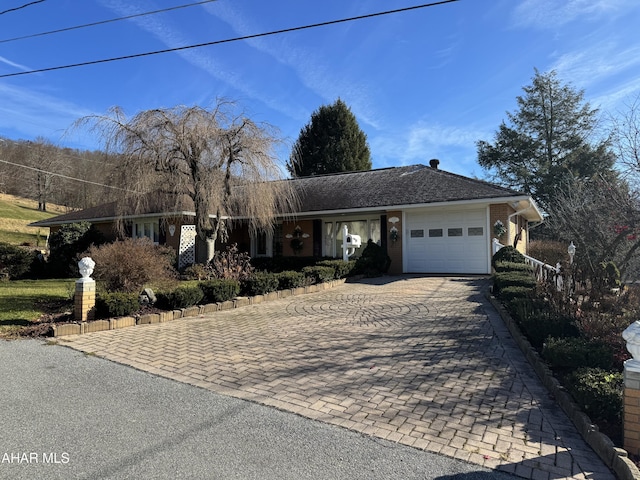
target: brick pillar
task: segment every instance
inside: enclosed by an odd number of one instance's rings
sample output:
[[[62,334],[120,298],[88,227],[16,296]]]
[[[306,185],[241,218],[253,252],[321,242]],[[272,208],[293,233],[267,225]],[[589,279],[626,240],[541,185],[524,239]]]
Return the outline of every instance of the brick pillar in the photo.
[[[627,350],[632,354],[633,358],[624,362],[624,382],[623,405],[623,413],[624,449],[632,455],[640,455],[640,321],[636,321],[627,328],[622,334],[625,341]]]
[[[90,278],[82,278],[76,281],[76,286],[74,300],[74,315],[76,320],[81,321],[93,320],[95,316],[95,281]]]

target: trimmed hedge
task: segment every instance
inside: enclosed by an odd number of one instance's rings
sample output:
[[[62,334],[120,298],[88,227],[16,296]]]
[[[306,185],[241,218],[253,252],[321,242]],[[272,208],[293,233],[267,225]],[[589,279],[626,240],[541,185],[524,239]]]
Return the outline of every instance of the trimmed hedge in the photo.
[[[504,271],[500,272],[496,272],[493,277],[494,279],[494,284],[498,292],[507,287],[525,287],[531,289],[535,287],[537,283],[535,278],[530,274],[523,271]]]
[[[266,272],[254,272],[250,278],[241,281],[240,286],[241,293],[248,296],[263,295],[278,290],[279,284],[278,274]]]
[[[493,255],[492,260],[492,266],[495,268],[496,263],[501,262],[525,263],[525,256],[512,246],[505,246]]]
[[[600,419],[612,422],[618,422],[622,419],[623,399],[623,373],[607,371],[599,368],[587,368],[579,368],[567,377],[567,389],[581,409],[592,419],[596,420]]]
[[[229,279],[212,279],[214,280],[201,281],[198,285],[202,291],[204,296],[203,300],[207,303],[215,303],[230,300],[238,296],[240,292],[240,284],[237,280]]]
[[[104,292],[96,295],[96,316],[99,318],[111,318],[131,315],[140,308],[139,297],[137,293],[113,292]]]
[[[613,354],[610,348],[606,345],[600,342],[594,341],[590,341],[577,337],[568,337],[562,338],[548,337],[544,343],[542,353],[543,358],[553,367],[574,369],[585,367],[601,368],[607,370],[612,368],[613,362]]]
[[[157,299],[156,306],[166,310],[170,310],[190,307],[198,304],[204,299],[204,291],[197,285],[194,286],[184,285],[168,292],[161,292],[156,295]]]
[[[306,286],[308,282],[307,278],[304,273],[295,271],[284,271],[276,274],[278,282],[278,290],[283,290],[297,288]]]
[[[510,271],[525,272],[531,275],[535,274],[534,273],[534,269],[529,265],[525,263],[521,263],[505,261],[499,261],[495,263],[494,268],[496,272],[503,272]]]
[[[302,273],[313,283],[322,283],[330,281],[334,279],[335,273],[335,269],[331,267],[325,266],[310,266],[302,268]]]
[[[500,290],[499,296],[503,301],[508,302],[512,301],[518,298],[527,298],[531,296],[535,289],[531,287],[519,286],[507,286]]]
[[[549,337],[557,338],[578,337],[580,332],[570,317],[563,316],[547,311],[539,311],[529,315],[524,318],[519,320],[518,322],[523,332],[527,337],[532,345],[539,351],[542,349],[545,342]]]
[[[317,266],[323,266],[330,267],[334,269],[334,278],[339,279],[347,277],[351,275],[354,270],[356,266],[356,260],[350,260],[346,262],[343,260],[324,260],[317,263]]]

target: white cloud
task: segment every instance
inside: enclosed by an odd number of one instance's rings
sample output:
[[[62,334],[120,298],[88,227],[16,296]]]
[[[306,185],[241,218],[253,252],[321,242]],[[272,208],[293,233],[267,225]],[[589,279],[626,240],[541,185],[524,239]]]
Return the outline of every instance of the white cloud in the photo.
[[[472,126],[452,126],[428,123],[424,121],[420,121],[408,128],[405,134],[394,132],[376,136],[370,139],[370,144],[373,158],[377,168],[396,165],[407,165],[419,163],[426,164],[433,158],[439,158],[442,162],[441,167],[446,170],[463,174],[477,167],[476,160],[476,140],[483,138],[488,138],[490,134]]]
[[[570,81],[581,87],[590,85],[612,76],[622,74],[631,68],[640,66],[640,45],[633,46],[628,48],[622,48],[614,42],[610,41],[591,45],[582,50],[570,52],[562,55],[552,64],[551,69],[556,70],[560,78]]]
[[[635,7],[637,1],[633,0],[524,0],[514,9],[513,20],[516,27],[531,27],[543,29],[560,27],[580,18],[591,20],[596,20],[606,15],[619,14],[627,8]]]
[[[63,125],[69,127],[79,118],[94,113],[68,102],[64,101],[44,93],[11,86],[6,83],[0,83],[0,128],[15,130],[26,137],[33,138],[39,136],[43,136],[55,142],[66,133],[60,126]]]
[[[11,61],[4,57],[0,56],[0,63],[3,63],[12,67],[17,68],[23,71],[27,71],[32,70],[31,68]]]
[[[356,79],[346,77],[338,78],[333,68],[321,61],[311,51],[303,49],[287,40],[287,35],[268,39],[260,38],[246,40],[247,44],[264,54],[268,55],[287,68],[292,70],[303,85],[327,102],[333,102],[339,97],[347,103],[359,120],[375,128],[380,128],[371,104],[370,86],[361,78]],[[217,3],[204,6],[208,12],[226,23],[241,37],[265,31],[263,27],[251,23],[236,10],[223,3]]]

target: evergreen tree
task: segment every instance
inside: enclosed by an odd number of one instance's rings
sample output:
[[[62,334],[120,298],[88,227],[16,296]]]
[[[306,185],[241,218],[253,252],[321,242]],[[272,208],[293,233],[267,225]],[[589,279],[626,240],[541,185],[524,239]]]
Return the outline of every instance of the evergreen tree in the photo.
[[[519,110],[507,114],[510,126],[503,121],[495,135],[495,142],[477,141],[479,165],[494,174],[496,181],[508,187],[518,189],[533,196],[542,208],[547,210],[562,187],[573,180],[591,178],[598,174],[609,178],[616,177],[613,168],[615,157],[606,141],[589,142],[597,121],[597,111],[584,101],[584,91],[578,91],[567,85],[562,85],[554,71],[543,75],[536,70],[531,85],[523,88],[525,95],[516,97]]]
[[[351,171],[370,170],[372,166],[370,158],[370,152],[365,133],[360,128],[355,117],[349,108],[342,100],[338,99],[333,105],[326,105],[322,106],[312,114],[310,122],[301,131],[298,139],[294,145],[291,156],[286,166],[292,176],[297,177]]]

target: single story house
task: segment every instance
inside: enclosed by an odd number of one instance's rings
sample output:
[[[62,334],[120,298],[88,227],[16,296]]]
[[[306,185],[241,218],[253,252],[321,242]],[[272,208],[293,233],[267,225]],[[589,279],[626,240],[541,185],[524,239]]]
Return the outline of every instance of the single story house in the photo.
[[[372,240],[386,249],[392,260],[390,273],[485,274],[491,273],[492,240],[494,236],[494,226],[499,219],[507,230],[499,239],[502,244],[512,244],[518,239],[517,248],[526,254],[529,238],[529,225],[543,221],[543,215],[529,195],[483,181],[458,175],[441,170],[437,160],[432,160],[429,166],[417,165],[289,179],[300,198],[300,207],[293,217],[289,215],[278,218],[275,230],[256,236],[249,235],[248,228],[240,223],[234,226],[230,234],[229,243],[237,243],[241,251],[247,251],[253,256],[297,255],[342,258],[342,232],[345,224],[349,233],[362,236],[362,245],[355,256]],[[201,259],[203,249],[196,237],[193,208],[188,205],[177,205],[173,212],[150,211],[126,218],[127,233],[134,237],[150,237],[155,243],[171,245],[178,253],[180,266],[184,267]],[[108,237],[115,238],[116,209],[114,204],[106,204],[32,223],[32,226],[50,227],[53,231],[63,225],[83,221],[91,222]]]

